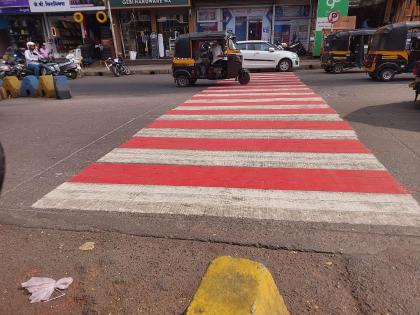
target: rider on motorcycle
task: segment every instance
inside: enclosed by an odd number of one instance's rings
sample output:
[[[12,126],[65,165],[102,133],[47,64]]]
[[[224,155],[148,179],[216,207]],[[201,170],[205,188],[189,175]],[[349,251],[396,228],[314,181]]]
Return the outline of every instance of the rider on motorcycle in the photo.
[[[40,69],[40,65],[39,61],[40,57],[39,53],[36,49],[35,47],[36,47],[34,42],[27,42],[26,47],[27,45],[27,50],[25,50],[25,55],[26,65],[28,69],[28,70],[33,71],[34,75],[38,77],[39,75]]]

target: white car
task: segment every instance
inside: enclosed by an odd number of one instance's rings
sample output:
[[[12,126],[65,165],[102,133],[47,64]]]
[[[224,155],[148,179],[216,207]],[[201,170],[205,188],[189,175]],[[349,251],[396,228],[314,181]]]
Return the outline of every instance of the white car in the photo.
[[[247,69],[275,69],[284,72],[290,71],[299,67],[299,58],[296,53],[285,50],[265,41],[239,41],[235,44],[240,51],[243,58],[243,67]]]

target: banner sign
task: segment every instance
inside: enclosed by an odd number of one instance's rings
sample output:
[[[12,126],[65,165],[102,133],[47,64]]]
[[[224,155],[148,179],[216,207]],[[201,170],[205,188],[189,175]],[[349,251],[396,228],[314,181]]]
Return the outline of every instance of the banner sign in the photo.
[[[165,7],[190,6],[190,0],[109,0],[109,3],[112,8],[120,8],[135,7],[142,8],[161,7]]]
[[[0,0],[0,8],[4,8],[19,7],[28,7],[28,0]]]
[[[29,0],[29,4],[31,12],[54,12],[77,11],[94,11],[105,10],[104,0],[82,0],[84,1],[78,0]]]
[[[318,3],[317,18],[314,48],[313,51],[313,56],[319,56],[323,39],[323,35],[322,31],[324,28],[328,28],[329,24],[331,28],[331,23],[328,22],[328,17],[330,13],[334,11],[339,13],[342,18],[348,15],[349,0],[319,0]]]
[[[8,7],[4,8],[0,7],[0,14],[26,14],[30,13],[30,11],[29,7]]]

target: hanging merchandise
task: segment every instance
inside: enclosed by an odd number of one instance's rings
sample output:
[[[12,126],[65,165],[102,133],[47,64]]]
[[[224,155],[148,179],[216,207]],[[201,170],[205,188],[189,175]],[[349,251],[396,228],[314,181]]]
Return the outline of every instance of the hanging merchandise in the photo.
[[[82,13],[80,12],[75,12],[73,15],[73,21],[77,23],[82,23],[84,19],[84,17]]]
[[[103,11],[98,11],[96,14],[96,18],[98,22],[103,24],[104,23],[108,20],[108,18],[107,14]]]

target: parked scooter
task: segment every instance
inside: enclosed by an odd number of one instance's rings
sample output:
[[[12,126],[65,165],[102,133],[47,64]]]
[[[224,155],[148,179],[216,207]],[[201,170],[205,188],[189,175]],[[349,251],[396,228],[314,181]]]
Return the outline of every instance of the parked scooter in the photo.
[[[284,50],[293,52],[297,54],[299,55],[297,56],[306,56],[307,54],[307,52],[304,46],[299,39],[298,41],[293,42],[290,44],[282,43],[278,42],[275,44],[279,47],[284,49]]]
[[[122,57],[120,55],[118,58],[114,58],[114,59],[110,57],[109,58],[105,60],[105,65],[109,71],[111,71],[114,75],[114,76],[118,77],[122,74],[128,75],[131,74],[131,70],[128,67],[124,62]]]

